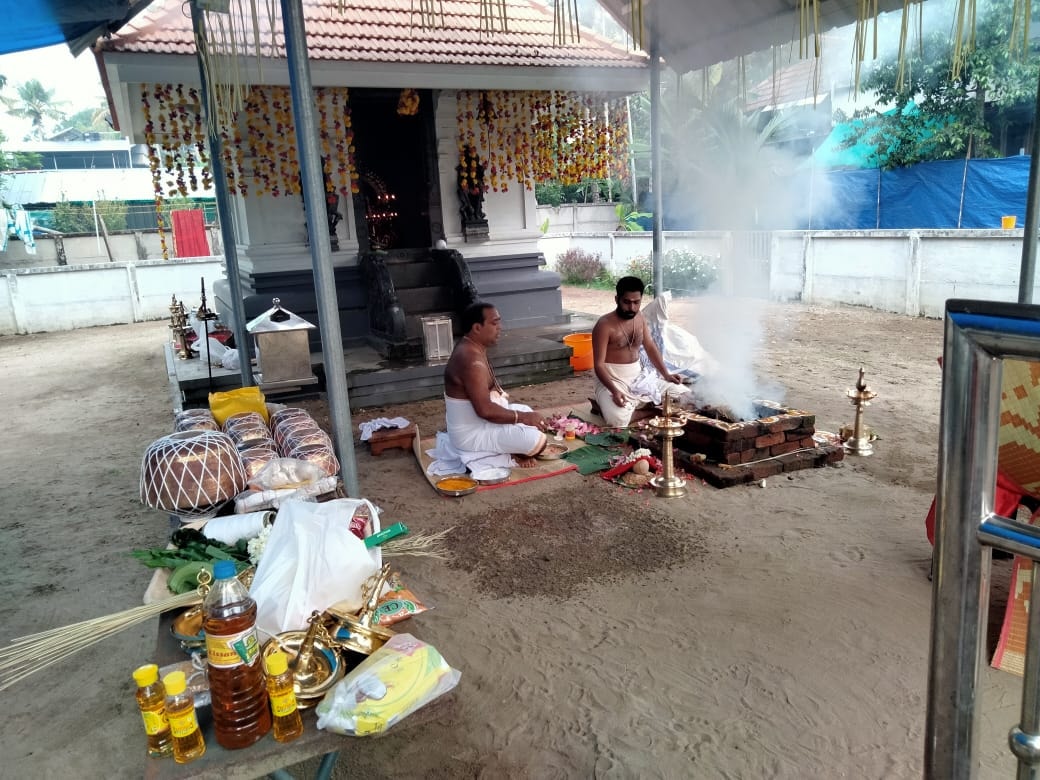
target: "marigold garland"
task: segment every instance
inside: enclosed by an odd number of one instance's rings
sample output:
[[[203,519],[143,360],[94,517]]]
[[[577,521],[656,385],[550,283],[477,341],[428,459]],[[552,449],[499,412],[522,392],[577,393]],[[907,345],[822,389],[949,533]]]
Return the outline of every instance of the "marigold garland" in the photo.
[[[240,110],[232,113],[221,107],[218,122],[226,180],[230,191],[243,195],[299,195],[302,191],[290,93],[288,87],[252,87]],[[166,197],[182,196],[211,187],[213,179],[208,150],[208,140],[200,109],[200,94],[195,88],[169,84],[143,85],[140,95],[145,122],[145,136],[156,199],[157,219],[163,241],[161,215]],[[314,91],[321,118],[319,129],[326,186],[329,192],[359,192],[358,188],[348,90],[344,88],[321,88]],[[248,154],[254,168],[247,173],[245,163]]]
[[[598,93],[514,91],[482,91],[458,91],[456,113],[459,160],[467,159],[467,149],[473,148],[486,167],[485,190],[506,192],[511,182],[519,182],[530,191],[536,181],[555,180],[565,184],[575,184],[590,178],[627,178],[627,108],[623,97],[611,97]]]
[[[459,184],[466,189],[477,183],[486,191],[506,192],[514,182],[531,191],[536,181],[554,180],[571,185],[590,178],[627,178],[627,109],[624,98],[595,93],[500,90],[473,90],[457,92],[457,144],[460,163]],[[289,88],[253,86],[238,112],[221,109],[218,119],[228,189],[241,195],[298,195],[302,190]],[[212,174],[198,90],[183,85],[143,84],[140,95],[164,259],[168,257],[162,223],[165,197],[184,196],[212,186]],[[324,86],[315,90],[326,192],[359,193],[359,186],[348,89]],[[411,90],[402,91],[408,109],[412,106]],[[484,168],[483,177],[478,177],[477,164]],[[246,154],[253,168],[246,172]]]

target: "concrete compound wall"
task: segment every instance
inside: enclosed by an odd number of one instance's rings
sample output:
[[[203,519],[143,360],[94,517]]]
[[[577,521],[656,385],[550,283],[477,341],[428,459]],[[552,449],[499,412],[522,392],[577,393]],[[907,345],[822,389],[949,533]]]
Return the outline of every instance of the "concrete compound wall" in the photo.
[[[94,326],[169,318],[169,305],[174,294],[190,311],[201,303],[201,283],[205,280],[208,301],[212,308],[214,282],[223,277],[223,257],[210,257],[165,261],[115,262],[0,270],[0,335],[66,330]]]
[[[1023,235],[1023,230],[996,230],[786,231],[771,233],[762,257],[742,256],[735,234],[720,232],[665,232],[662,251],[680,248],[719,257],[721,294],[758,296],[780,301],[857,305],[913,316],[941,317],[949,297],[1017,302]],[[652,235],[641,233],[575,233],[545,234],[538,245],[552,269],[557,257],[572,246],[601,255],[602,262],[615,275],[622,273],[631,257],[652,253]],[[1034,290],[1034,298],[1040,300],[1040,287]]]
[[[759,257],[742,257],[733,234],[723,232],[665,233],[663,250],[682,248],[719,257],[721,293],[809,303],[858,305],[913,316],[942,317],[947,298],[1017,301],[1023,231],[1019,230],[904,231],[789,231],[770,234]],[[82,263],[70,261],[70,265],[0,270],[0,335],[48,331],[167,318],[171,294],[192,308],[198,305],[203,277],[212,304],[213,282],[224,277],[222,257],[163,261],[159,260]],[[545,234],[538,243],[551,269],[558,255],[573,246],[598,254],[614,275],[623,272],[631,257],[650,254],[653,240],[647,232]]]
[[[157,260],[162,258],[162,246],[160,236],[156,230],[146,231],[131,231],[109,234],[107,248],[104,237],[87,235],[79,236],[66,236],[62,238],[67,265],[79,265],[123,261]],[[21,241],[12,238],[7,245],[6,251],[0,253],[0,269],[42,268],[58,265],[58,249],[52,237],[36,237],[36,254],[29,254]],[[219,228],[210,225],[206,230],[210,248],[214,256],[222,253]],[[165,237],[168,253],[171,259],[175,258],[172,232],[166,232]]]

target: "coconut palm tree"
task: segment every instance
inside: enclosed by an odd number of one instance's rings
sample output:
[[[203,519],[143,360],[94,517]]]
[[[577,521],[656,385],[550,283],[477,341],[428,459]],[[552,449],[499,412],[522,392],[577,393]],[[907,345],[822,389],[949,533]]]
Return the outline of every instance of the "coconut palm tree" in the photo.
[[[32,128],[30,136],[36,138],[43,138],[45,121],[59,121],[66,115],[61,108],[64,102],[54,100],[54,90],[48,90],[36,79],[31,79],[16,87],[17,97],[0,97],[7,109],[8,114],[17,118],[30,120]]]

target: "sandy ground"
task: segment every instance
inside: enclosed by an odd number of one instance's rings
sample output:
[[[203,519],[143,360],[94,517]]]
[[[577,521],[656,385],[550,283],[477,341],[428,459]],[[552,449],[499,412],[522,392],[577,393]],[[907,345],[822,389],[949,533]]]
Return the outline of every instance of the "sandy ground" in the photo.
[[[765,485],[718,490],[699,483],[683,499],[665,500],[573,474],[452,500],[436,496],[403,450],[372,457],[362,445],[355,450],[363,495],[384,509],[383,520],[425,531],[454,526],[451,563],[406,559],[399,565],[407,583],[435,609],[413,620],[412,631],[435,645],[462,674],[452,717],[375,741],[346,741],[335,777],[516,777],[911,778],[921,774],[930,604],[929,548],[922,526],[935,480],[942,323],[856,309],[762,303],[762,339],[752,354],[754,369],[788,405],[816,412],[818,429],[834,431],[853,420],[846,394],[862,364],[877,396],[866,421],[880,435],[875,456],[772,478]],[[165,542],[167,517],[139,504],[139,460],[147,444],[171,429],[172,415],[160,345],[168,333],[162,322],[0,339],[0,394],[6,436],[1,453],[0,627],[9,638],[138,605],[151,573],[126,556],[129,550]],[[20,682],[3,693],[3,777],[136,777],[143,771],[143,739],[129,672],[153,653],[156,623],[151,619]],[[983,699],[982,777],[1007,777],[1013,772],[1005,735],[1018,716],[1020,679],[986,668],[981,675]],[[552,384],[514,389],[514,398],[540,407],[582,402],[592,387],[585,374]],[[356,411],[353,423],[390,413],[409,417],[430,433],[441,423],[442,405],[435,401]],[[598,314],[612,307],[608,293],[566,290],[565,306]],[[672,307],[683,320],[710,313],[707,302]]]

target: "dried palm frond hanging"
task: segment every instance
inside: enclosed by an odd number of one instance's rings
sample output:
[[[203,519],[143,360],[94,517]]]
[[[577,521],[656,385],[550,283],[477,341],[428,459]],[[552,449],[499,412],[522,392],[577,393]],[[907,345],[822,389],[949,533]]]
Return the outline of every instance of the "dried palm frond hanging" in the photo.
[[[444,27],[444,12],[442,0],[412,0],[409,21],[410,26],[415,27],[414,19],[417,15],[419,19],[418,28],[425,31]],[[341,0],[339,11],[343,11],[343,4]]]
[[[643,10],[643,0],[630,0],[629,10],[630,22],[630,34],[635,48],[645,50],[644,42],[645,32]]]
[[[878,55],[878,0],[857,0],[857,20],[855,26],[853,42],[854,77],[854,92],[858,95],[862,64],[866,58],[867,46],[867,35],[869,22],[873,20],[872,54],[871,59],[876,59]]]
[[[506,0],[480,0],[479,28],[481,33],[508,32],[508,17]]]
[[[1024,59],[1029,49],[1031,9],[1029,0],[1014,0],[1011,36],[1011,51]]]
[[[819,0],[799,0],[799,57],[804,60],[810,56],[819,57],[821,52],[821,32],[819,12]],[[812,44],[812,54],[810,54],[810,35]]]
[[[244,107],[251,83],[262,83],[261,61],[264,56],[273,57],[277,50],[276,31],[279,27],[279,3],[275,0],[264,0],[263,8],[258,5],[258,0],[227,0],[228,8],[226,12],[202,10],[202,29],[195,42],[199,57],[209,88],[206,118],[215,128],[219,126],[219,115],[229,116],[236,113]],[[248,64],[255,55],[256,73],[251,73]]]
[[[580,42],[580,29],[578,17],[577,0],[554,0],[553,7],[553,26],[552,33],[553,45],[566,45],[569,39],[574,42]]]
[[[976,5],[975,0],[959,0],[955,18],[953,36],[952,34],[953,50],[951,61],[951,76],[954,80],[958,79],[964,66],[966,56],[974,49],[976,28],[975,24],[976,16]],[[1012,47],[1014,44],[1014,38],[1012,38]]]

